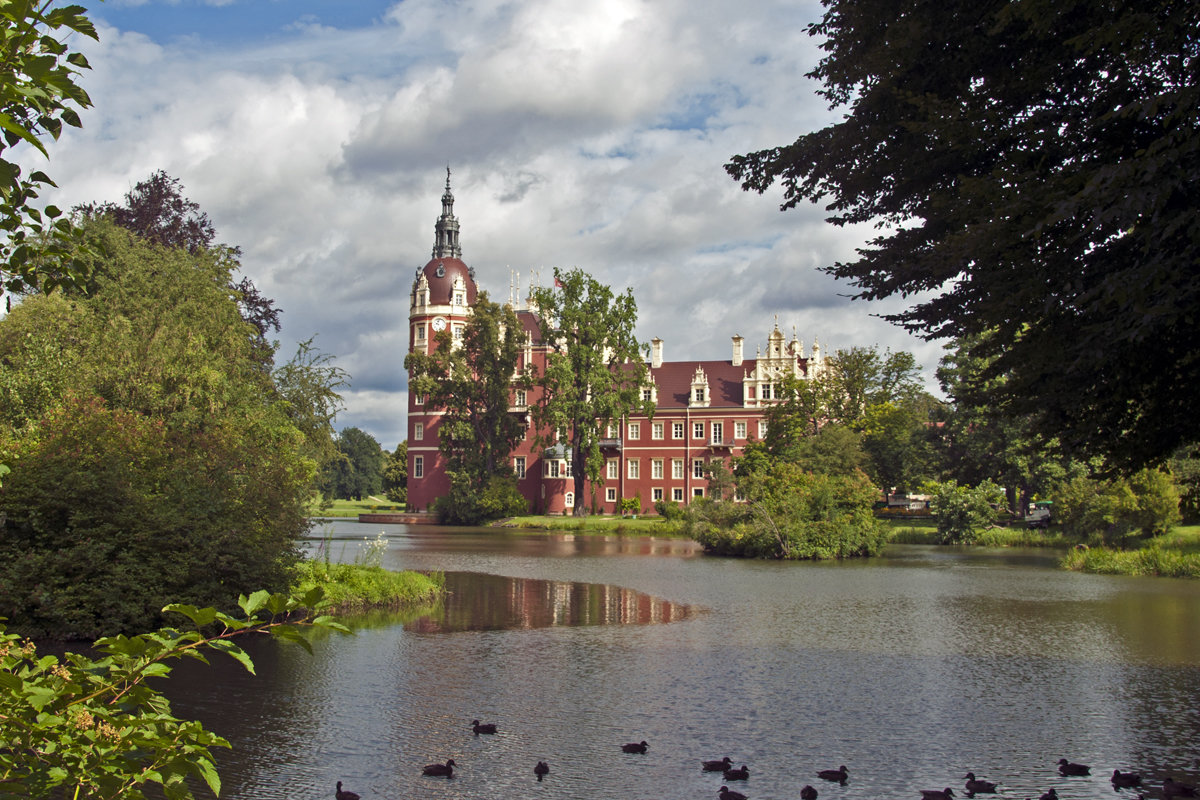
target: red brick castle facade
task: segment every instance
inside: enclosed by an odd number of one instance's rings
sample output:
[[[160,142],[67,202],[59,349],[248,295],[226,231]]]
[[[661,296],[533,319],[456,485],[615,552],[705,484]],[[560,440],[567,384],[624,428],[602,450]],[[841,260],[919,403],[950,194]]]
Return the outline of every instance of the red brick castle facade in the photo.
[[[647,392],[657,407],[652,419],[636,415],[613,424],[602,444],[607,467],[599,483],[586,486],[585,504],[601,513],[616,513],[622,498],[640,497],[643,511],[650,511],[659,499],[685,504],[708,491],[703,469],[710,461],[739,455],[750,438],[762,438],[766,424],[762,411],[778,397],[779,386],[786,375],[809,379],[826,369],[820,346],[815,343],[808,355],[794,333],[789,341],[776,325],[767,337],[765,353],[760,347],[754,358],[745,358],[743,337],[734,335],[730,360],[665,362],[662,339],[653,339]],[[435,333],[448,329],[457,335],[469,319],[477,293],[475,271],[463,262],[448,172],[431,260],[415,274],[410,301],[410,351],[432,351]],[[411,508],[424,511],[450,488],[437,442],[441,410],[426,407],[424,399],[410,392],[408,410],[408,501]],[[562,447],[537,448],[533,430],[509,457],[531,512],[559,514],[574,505],[574,485]],[[521,364],[541,367],[546,356],[535,311],[510,297],[528,337]],[[536,390],[513,390],[510,412],[524,417],[539,398]]]

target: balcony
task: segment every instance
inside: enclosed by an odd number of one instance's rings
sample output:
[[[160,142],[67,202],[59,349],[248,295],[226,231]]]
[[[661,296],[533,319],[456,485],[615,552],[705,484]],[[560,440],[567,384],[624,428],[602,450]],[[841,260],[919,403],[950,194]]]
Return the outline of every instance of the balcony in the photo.
[[[622,440],[618,438],[603,438],[599,440],[599,445],[601,449],[620,450],[623,448]]]
[[[710,450],[730,450],[734,448],[735,444],[735,440],[731,438],[727,439],[717,440],[710,440],[708,446]]]

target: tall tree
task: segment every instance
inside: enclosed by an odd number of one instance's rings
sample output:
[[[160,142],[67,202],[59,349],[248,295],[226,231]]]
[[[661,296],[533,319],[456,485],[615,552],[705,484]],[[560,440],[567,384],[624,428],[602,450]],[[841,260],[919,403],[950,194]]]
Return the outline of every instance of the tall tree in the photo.
[[[388,500],[395,503],[405,504],[407,500],[407,441],[402,441],[388,457],[383,474],[383,489]]]
[[[104,263],[93,270],[95,284],[89,296],[55,294],[26,296],[0,323],[0,458],[12,468],[0,490],[0,614],[31,635],[88,636],[143,628],[160,620],[162,606],[172,600],[229,607],[241,592],[286,587],[297,552],[295,540],[307,530],[306,509],[315,467],[302,453],[305,438],[292,421],[287,405],[256,359],[249,330],[228,291],[229,265],[209,252],[154,247],[106,220],[91,220],[83,226]]]
[[[580,269],[565,271],[555,267],[554,288],[538,288],[532,296],[540,315],[542,343],[549,348],[544,374],[536,377],[543,394],[531,412],[540,430],[552,432],[546,444],[568,447],[574,485],[574,516],[585,517],[584,479],[598,486],[604,462],[599,444],[608,426],[635,410],[652,416],[654,403],[642,396],[648,373],[643,349],[634,335],[638,311],[631,289],[619,295]]]
[[[234,269],[240,269],[241,247],[217,243],[215,227],[197,203],[184,196],[182,183],[162,170],[157,170],[126,193],[123,206],[110,202],[81,205],[75,210],[85,217],[104,216],[150,243],[165,247],[182,249],[194,255],[202,251],[210,251],[229,262]],[[243,318],[254,326],[261,358],[266,364],[273,355],[273,349],[267,340],[268,333],[280,331],[280,310],[274,305],[274,301],[262,294],[247,275],[235,281],[231,274],[229,287],[235,294]]]
[[[55,185],[42,170],[24,174],[22,166],[12,159],[8,151],[23,144],[48,155],[47,143],[60,137],[64,125],[82,127],[78,112],[91,106],[91,99],[77,82],[82,70],[91,68],[83,54],[69,46],[73,34],[98,39],[95,28],[80,5],[53,7],[52,3],[27,0],[0,0],[0,223],[0,294],[69,286],[84,279],[83,263],[79,258],[79,242],[69,219],[53,206],[37,209],[34,204],[42,187]]]
[[[508,456],[525,434],[524,420],[509,411],[513,388],[525,379],[518,374],[524,336],[522,328],[513,308],[492,302],[486,292],[480,292],[459,341],[454,339],[448,329],[437,334],[432,353],[412,352],[405,358],[405,366],[412,376],[411,391],[425,395],[427,408],[444,409],[438,433],[439,450],[447,459],[447,471],[465,476],[468,485],[479,491],[496,474],[509,472]]]
[[[337,498],[359,500],[381,491],[386,456],[379,443],[369,434],[356,427],[347,427],[342,430],[335,443],[342,458],[335,459],[331,493]]]
[[[1099,0],[1046,0],[922,3],[885,0],[825,0],[826,13],[808,32],[823,39],[824,57],[811,73],[831,107],[845,109],[840,121],[786,145],[734,157],[725,169],[747,189],[763,192],[778,179],[784,188],[784,210],[806,200],[825,203],[832,224],[877,223],[886,231],[859,250],[859,259],[825,268],[859,288],[858,298],[919,297],[918,303],[888,318],[928,337],[978,336],[973,352],[989,359],[989,372],[1006,380],[986,382],[990,405],[1014,416],[1028,416],[1036,430],[1078,453],[1102,455],[1127,470],[1164,459],[1179,445],[1200,439],[1200,395],[1179,388],[1200,384],[1199,281],[1200,226],[1194,224],[1200,201],[1200,81],[1196,81],[1200,4],[1167,0],[1115,3]]]

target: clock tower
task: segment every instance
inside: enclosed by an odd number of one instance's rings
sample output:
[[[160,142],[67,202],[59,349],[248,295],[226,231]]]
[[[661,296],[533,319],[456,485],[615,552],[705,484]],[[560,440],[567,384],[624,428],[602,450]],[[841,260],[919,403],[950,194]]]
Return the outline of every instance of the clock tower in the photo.
[[[435,240],[430,261],[415,273],[410,299],[410,335],[409,352],[430,352],[435,349],[437,334],[447,330],[455,339],[460,338],[477,294],[475,271],[462,261],[459,240],[459,224],[453,213],[454,198],[450,186],[450,170],[447,166],[446,186],[442,197],[442,213],[435,224]],[[449,487],[444,470],[440,468],[437,431],[441,416],[440,412],[426,410],[424,399],[410,391],[408,403],[408,507],[424,511],[434,499],[448,492]]]

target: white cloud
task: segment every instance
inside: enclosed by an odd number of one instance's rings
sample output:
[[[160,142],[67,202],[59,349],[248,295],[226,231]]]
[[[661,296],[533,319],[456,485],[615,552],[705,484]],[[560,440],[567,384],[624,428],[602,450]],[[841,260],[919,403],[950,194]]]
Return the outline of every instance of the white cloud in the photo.
[[[414,270],[428,261],[447,163],[451,165],[465,258],[494,297],[507,298],[512,268],[527,289],[529,270],[578,265],[616,288],[633,287],[640,306],[640,336],[664,338],[669,359],[728,357],[730,335],[742,334],[751,353],[777,319],[786,330],[839,347],[874,344],[912,350],[931,372],[938,351],[869,315],[876,309],[838,297],[850,292],[815,269],[851,255],[866,233],[828,227],[819,208],[803,207],[780,214],[778,193],[747,194],[723,172],[732,154],[783,144],[831,118],[804,75],[821,55],[803,27],[820,12],[817,4],[616,0],[595,3],[405,0],[370,26],[349,30],[284,18],[268,41],[218,42],[192,37],[157,43],[140,34],[101,27],[102,42],[88,49],[94,69],[86,81],[97,107],[55,147],[50,171],[62,187],[59,203],[118,199],[137,181],[159,168],[178,178],[217,225],[220,240],[242,246],[244,270],[283,310],[283,358],[298,341],[318,333],[317,345],[354,376],[341,424],[362,426],[390,450],[404,433],[407,298]]]

